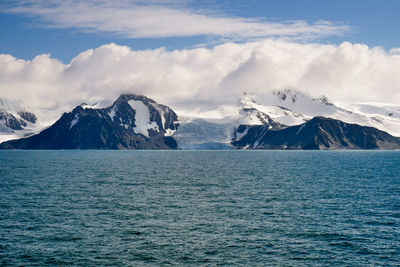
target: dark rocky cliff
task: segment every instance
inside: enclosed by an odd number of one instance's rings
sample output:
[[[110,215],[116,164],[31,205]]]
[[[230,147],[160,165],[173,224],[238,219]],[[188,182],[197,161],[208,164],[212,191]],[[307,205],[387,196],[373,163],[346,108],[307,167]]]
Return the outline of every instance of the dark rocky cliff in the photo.
[[[400,138],[396,137],[372,127],[368,127],[352,124],[329,118],[320,117],[316,117],[300,125],[293,126],[278,130],[270,129],[270,127],[265,125],[242,125],[237,128],[236,132],[242,136],[232,141],[232,145],[237,148],[268,149],[304,149],[317,150],[340,149],[400,149]]]

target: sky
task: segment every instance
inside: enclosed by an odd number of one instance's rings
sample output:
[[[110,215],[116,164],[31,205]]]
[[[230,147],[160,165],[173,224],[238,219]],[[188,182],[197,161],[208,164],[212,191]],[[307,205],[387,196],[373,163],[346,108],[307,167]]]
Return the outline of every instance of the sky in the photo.
[[[35,109],[58,113],[82,102],[109,100],[124,92],[144,94],[184,112],[195,107],[201,109],[213,108],[234,101],[245,91],[253,93],[261,99],[270,91],[292,88],[314,96],[326,95],[333,100],[345,102],[377,102],[395,105],[400,102],[400,36],[398,32],[400,21],[398,14],[400,2],[395,0],[355,0],[351,1],[297,0],[262,1],[248,0],[206,0],[202,1],[182,0],[89,0],[85,1],[37,0],[2,0],[0,6],[0,97],[19,98]]]

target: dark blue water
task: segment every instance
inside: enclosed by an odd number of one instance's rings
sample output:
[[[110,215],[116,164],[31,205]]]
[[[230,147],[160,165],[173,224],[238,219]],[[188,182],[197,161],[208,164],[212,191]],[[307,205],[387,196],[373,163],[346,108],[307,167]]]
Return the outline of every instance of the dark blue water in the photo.
[[[398,266],[400,261],[400,152],[355,152],[255,151],[0,151],[0,265],[44,266],[49,265],[106,266],[155,266],[172,265],[213,266],[217,265],[280,266]]]

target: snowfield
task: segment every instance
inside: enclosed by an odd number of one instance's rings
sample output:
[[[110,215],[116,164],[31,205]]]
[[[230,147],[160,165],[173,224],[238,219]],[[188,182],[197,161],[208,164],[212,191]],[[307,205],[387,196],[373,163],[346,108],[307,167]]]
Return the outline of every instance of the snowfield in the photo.
[[[145,136],[149,137],[149,130],[152,129],[155,131],[160,131],[156,122],[150,122],[150,112],[148,108],[142,101],[136,100],[129,100],[128,103],[136,112],[135,119],[135,123],[136,127],[134,129],[135,133],[141,134]]]

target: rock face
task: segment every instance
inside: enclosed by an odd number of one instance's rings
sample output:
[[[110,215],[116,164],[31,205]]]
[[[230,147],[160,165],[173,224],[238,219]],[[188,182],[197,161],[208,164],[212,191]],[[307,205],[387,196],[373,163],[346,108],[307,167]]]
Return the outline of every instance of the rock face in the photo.
[[[35,114],[26,110],[24,106],[21,101],[16,100],[12,100],[0,98],[0,134],[8,134],[13,133],[24,130],[28,126],[33,126],[37,122],[37,118]]]
[[[269,149],[297,149],[318,150],[341,149],[400,149],[400,138],[396,137],[372,127],[361,126],[356,124],[351,124],[345,123],[339,120],[321,117],[316,117],[300,125],[288,127],[284,129],[275,130],[265,125],[242,125],[237,128],[235,136],[231,144],[236,148]]]
[[[31,112],[25,111],[26,110],[22,111],[18,112],[18,113],[22,119],[26,120],[27,121],[32,123],[36,123],[37,122],[37,118],[35,114]]]
[[[2,126],[5,129],[2,131],[6,131],[8,127],[8,131],[13,130],[22,130],[25,126],[26,128],[27,124],[24,120],[20,118],[15,118],[17,117],[12,114],[4,111],[0,111],[0,119]]]
[[[178,146],[172,135],[178,127],[177,120],[177,115],[169,107],[157,104],[156,102],[146,97],[128,94],[130,95],[122,95],[109,107],[100,109],[88,108],[78,106],[69,113],[64,113],[59,120],[55,122],[52,126],[44,130],[39,134],[26,138],[8,141],[1,144],[0,148],[5,149],[174,149]]]

